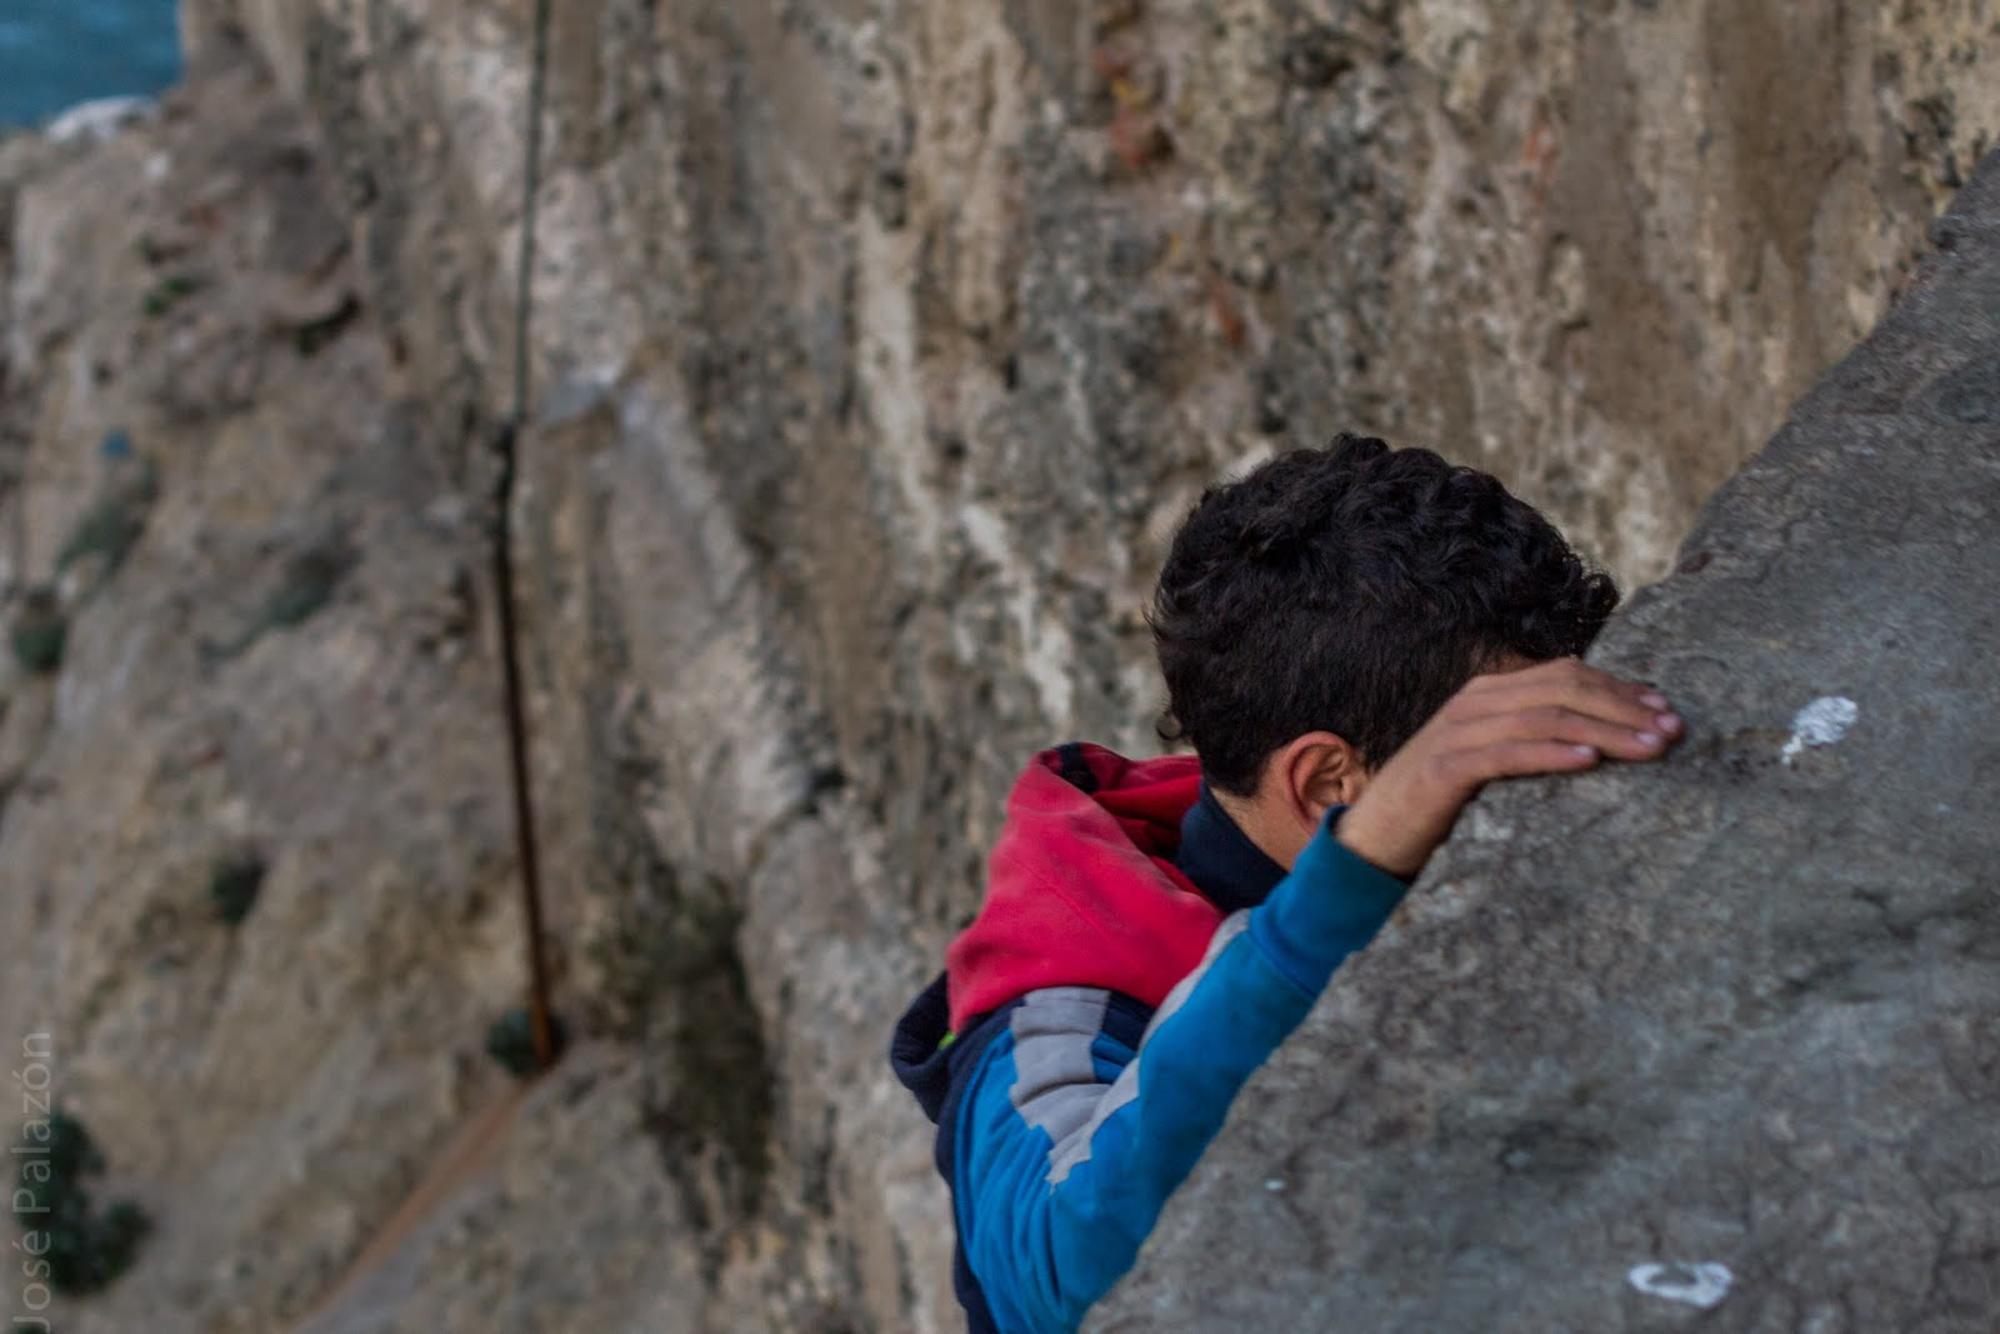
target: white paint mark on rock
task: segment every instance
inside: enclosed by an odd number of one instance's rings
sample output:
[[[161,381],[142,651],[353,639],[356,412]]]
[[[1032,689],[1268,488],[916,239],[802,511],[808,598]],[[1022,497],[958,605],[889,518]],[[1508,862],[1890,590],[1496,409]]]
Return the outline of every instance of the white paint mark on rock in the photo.
[[[1782,761],[1789,766],[1805,748],[1831,745],[1840,742],[1858,718],[1858,707],[1852,699],[1840,696],[1826,696],[1815,699],[1800,709],[1794,718],[1792,735],[1780,754]]]
[[[1728,1268],[1718,1263],[1666,1264],[1649,1263],[1636,1266],[1628,1271],[1627,1278],[1632,1287],[1645,1294],[1707,1310],[1717,1305],[1725,1298],[1734,1278]]]

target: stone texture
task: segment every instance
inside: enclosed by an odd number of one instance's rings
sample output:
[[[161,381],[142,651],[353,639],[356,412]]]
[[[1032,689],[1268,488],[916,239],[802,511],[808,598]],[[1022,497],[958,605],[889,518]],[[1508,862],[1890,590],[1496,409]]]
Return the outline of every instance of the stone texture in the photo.
[[[877,1063],[883,1027],[976,901],[979,859],[1022,756],[1074,734],[1146,749],[1159,698],[1139,609],[1173,521],[1217,473],[1357,425],[1497,469],[1629,580],[1659,574],[1699,502],[1774,429],[1786,403],[1879,316],[1939,203],[1998,126],[1995,17],[1977,4],[1907,12],[1864,6],[1200,2],[1070,5],[991,0],[940,5],[588,1],[557,5],[534,346],[542,421],[527,441],[521,511],[542,787],[572,988],[659,1070],[685,1069],[744,1098],[667,1117],[731,1248],[716,1282],[735,1294],[786,1282],[780,1326],[832,1311],[864,1324],[950,1328],[943,1211],[915,1121]],[[195,0],[189,22],[210,40],[238,24],[321,125],[351,199],[370,300],[402,338],[436,449],[473,460],[505,405],[529,5],[518,1]],[[715,1013],[749,1000],[757,1026],[705,1047],[686,1030],[690,972]]]
[[[1172,522],[1216,474],[1347,425],[1495,468],[1629,579],[1659,574],[1699,502],[1773,429],[1784,406],[1886,307],[1932,214],[2000,124],[1990,6],[1475,4],[1454,0],[1178,0],[1174,3],[559,0],[532,351],[538,390],[515,519],[556,956],[577,1062],[522,1101],[396,1248],[368,1250],[403,1198],[501,1097],[476,1042],[518,974],[481,520],[510,378],[529,12],[524,0],[187,0],[192,88],[161,117],[88,154],[20,138],[0,146],[8,358],[0,430],[7,612],[54,570],[76,520],[122,477],[92,452],[119,425],[159,471],[141,539],[114,573],[84,561],[63,576],[74,650],[54,680],[0,673],[0,913],[34,958],[0,975],[0,1029],[47,1017],[106,1152],[163,1217],[143,1267],[73,1325],[269,1329],[312,1311],[318,1329],[483,1329],[496,1310],[536,1328],[951,1329],[948,1218],[918,1117],[880,1063],[886,1027],[972,905],[1005,785],[1027,752],[1075,734],[1144,750],[1159,700],[1139,609]],[[204,868],[244,842],[271,861],[264,901],[234,938],[200,919]],[[343,572],[327,607],[216,660],[313,552]],[[270,71],[276,94],[240,69],[239,36]],[[186,964],[155,968],[155,917]]]
[[[1479,800],[1379,942],[1344,973],[1279,1057],[1254,1079],[1127,1283],[1095,1320],[1097,1330],[1299,1328],[1386,1331],[1894,1330],[1982,1334],[2000,1306],[2000,947],[2000,700],[1993,678],[2000,555],[2000,154],[1993,155],[1936,230],[1941,248],[1878,330],[1805,398],[1770,446],[1718,494],[1687,541],[1679,573],[1639,598],[1592,655],[1615,670],[1661,682],[1691,720],[1690,742],[1667,764],[1510,785]],[[1634,1289],[1627,1271],[1645,1263],[1725,1265],[1735,1284],[1709,1314]]]
[[[277,101],[269,81],[239,67],[171,99],[159,119],[83,154],[22,140],[7,146],[8,371],[0,437],[20,452],[1,504],[11,584],[51,585],[70,623],[58,674],[0,682],[0,1029],[8,1043],[51,1032],[58,1093],[94,1132],[115,1173],[106,1190],[139,1199],[159,1224],[131,1276],[59,1320],[64,1329],[269,1330],[321,1293],[473,1109],[507,1084],[479,1051],[485,1025],[516,997],[520,958],[494,656],[482,642],[491,611],[474,593],[485,550],[480,531],[436,454],[415,446],[415,415],[384,392],[393,354],[378,324],[335,314],[356,299],[350,240],[304,120]],[[221,920],[210,888],[218,868],[250,856],[267,867],[253,909],[238,927]],[[79,534],[129,532],[122,558]],[[0,1123],[8,1137],[27,1110],[15,1096]]]

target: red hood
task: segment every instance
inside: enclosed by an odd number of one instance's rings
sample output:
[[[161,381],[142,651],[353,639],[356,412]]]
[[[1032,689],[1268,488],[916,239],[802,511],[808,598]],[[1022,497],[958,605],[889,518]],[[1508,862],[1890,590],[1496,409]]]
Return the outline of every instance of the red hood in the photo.
[[[1199,797],[1200,769],[1193,756],[1131,761],[1099,746],[1079,745],[1044,752],[1031,762],[1010,795],[1006,823],[989,860],[987,894],[981,913],[947,951],[952,1031],[962,1031],[967,1021],[1037,988],[1063,985],[1103,987],[1156,1007],[1176,983],[1197,966],[1222,915],[1169,860],[1178,845],[1181,818]],[[1064,777],[1066,754],[1078,779],[1087,768],[1094,792]]]

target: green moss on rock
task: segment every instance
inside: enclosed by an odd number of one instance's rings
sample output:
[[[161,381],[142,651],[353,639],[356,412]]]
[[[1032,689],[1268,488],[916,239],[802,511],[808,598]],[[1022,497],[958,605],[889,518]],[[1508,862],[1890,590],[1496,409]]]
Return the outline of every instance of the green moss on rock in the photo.
[[[265,603],[261,619],[261,628],[292,628],[304,623],[330,603],[340,584],[354,564],[354,555],[343,543],[329,542],[315,545],[294,555],[287,563],[280,580]]]
[[[129,1268],[152,1225],[145,1211],[130,1201],[117,1201],[101,1211],[95,1207],[87,1181],[105,1171],[104,1158],[81,1121],[61,1110],[51,1117],[26,1123],[16,1148],[17,1186],[13,1199],[16,1221],[50,1265],[49,1283],[57,1292],[81,1296],[107,1287]]]
[[[17,661],[24,670],[32,674],[51,674],[60,669],[67,643],[68,620],[57,604],[53,595],[44,589],[30,594],[10,630],[11,647]]]
[[[237,854],[218,861],[212,869],[208,889],[218,919],[231,927],[243,922],[255,906],[267,871],[265,861],[254,854]]]
[[[123,563],[143,533],[152,505],[157,497],[157,473],[150,460],[141,460],[129,478],[111,487],[79,517],[58,554],[57,569],[60,574],[87,557],[101,559],[105,575],[115,572]]]
[[[162,318],[187,298],[197,293],[207,286],[207,281],[196,275],[182,273],[170,275],[163,278],[147,291],[141,303],[142,312],[149,318]]]

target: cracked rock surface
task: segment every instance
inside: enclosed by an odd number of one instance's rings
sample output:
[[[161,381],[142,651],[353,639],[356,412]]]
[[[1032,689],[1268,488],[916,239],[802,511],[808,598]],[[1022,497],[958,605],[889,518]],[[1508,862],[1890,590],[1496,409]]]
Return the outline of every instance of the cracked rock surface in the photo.
[[[1508,785],[1477,802],[1379,944],[1345,970],[1301,1030],[1244,1092],[1224,1133],[1169,1210],[1135,1274],[1098,1313],[1097,1331],[1292,1329],[1375,1331],[1907,1331],[1911,1334],[1989,1334],[2000,1315],[2000,789],[2000,347],[2000,155],[1993,155],[1932,233],[1937,250],[1879,329],[1807,395],[1769,446],[1715,498],[1683,547],[1678,574],[1639,598],[1592,655],[1613,669],[1660,682],[1691,721],[1691,739],[1669,764]]]

